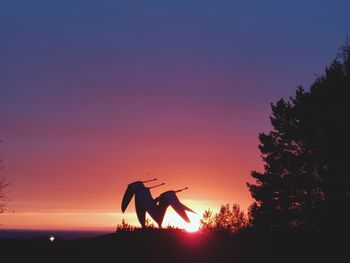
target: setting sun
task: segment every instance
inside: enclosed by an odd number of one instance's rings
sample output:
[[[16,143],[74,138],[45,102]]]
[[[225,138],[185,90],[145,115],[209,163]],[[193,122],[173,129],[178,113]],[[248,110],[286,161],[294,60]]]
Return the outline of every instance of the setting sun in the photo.
[[[199,231],[200,228],[199,221],[197,222],[193,222],[189,224],[186,225],[185,228],[186,231],[191,233]]]
[[[164,219],[164,227],[168,227],[166,226],[173,227],[183,229],[187,231],[188,232],[195,232],[199,230],[200,226],[200,215],[189,212],[187,214],[190,220],[190,223],[185,222],[171,207],[169,207]]]

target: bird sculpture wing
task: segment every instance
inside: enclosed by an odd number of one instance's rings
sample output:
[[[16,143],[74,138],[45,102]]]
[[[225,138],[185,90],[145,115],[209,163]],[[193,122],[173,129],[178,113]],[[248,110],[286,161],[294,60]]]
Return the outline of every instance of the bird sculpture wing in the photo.
[[[183,204],[182,203],[183,208],[188,211],[193,213],[197,214],[197,213],[188,207]]]
[[[139,221],[142,226],[142,227],[146,227],[145,226],[146,210],[144,208],[139,198],[137,197],[135,197],[135,205],[137,216]]]
[[[163,198],[159,197],[161,198],[156,198],[155,201],[157,202],[159,201],[157,208],[158,208],[158,220],[157,222],[160,227],[161,227],[162,223],[163,222],[166,211],[169,205],[169,204],[165,198]]]
[[[146,188],[136,192],[136,199],[137,197],[139,201],[141,206],[143,207],[146,212],[148,212],[151,217],[156,221],[157,221],[158,215],[156,202],[153,199],[149,189]]]
[[[121,208],[123,213],[124,213],[134,194],[134,193],[133,189],[129,186],[128,186],[125,192],[122,200],[122,204]]]
[[[187,223],[190,223],[190,221],[185,211],[185,209],[182,203],[180,202],[175,193],[170,193],[165,196],[168,203]]]

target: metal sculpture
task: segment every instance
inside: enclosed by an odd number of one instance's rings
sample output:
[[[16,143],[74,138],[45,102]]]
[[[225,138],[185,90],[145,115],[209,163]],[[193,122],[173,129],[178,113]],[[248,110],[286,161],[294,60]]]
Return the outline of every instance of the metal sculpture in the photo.
[[[158,203],[158,220],[157,222],[160,228],[162,227],[162,223],[167,209],[170,205],[187,223],[191,223],[186,213],[186,210],[195,213],[194,211],[183,204],[181,203],[176,195],[176,193],[180,192],[184,190],[189,189],[187,187],[176,191],[170,190],[172,191],[167,191],[163,193],[158,197],[155,200],[156,203]]]
[[[121,207],[123,213],[124,213],[133,196],[135,195],[135,206],[138,219],[143,228],[145,225],[145,215],[147,211],[152,218],[152,219],[158,222],[158,209],[156,203],[153,198],[150,192],[150,188],[151,189],[165,184],[164,183],[150,187],[145,187],[144,184],[145,183],[157,180],[158,179],[154,179],[146,181],[137,181],[132,183],[128,185],[123,197]]]
[[[176,191],[171,190],[164,192],[158,197],[154,199],[151,194],[150,189],[163,185],[164,183],[150,187],[145,187],[144,184],[145,183],[157,180],[158,179],[153,179],[145,181],[136,181],[129,184],[124,194],[122,201],[121,207],[123,214],[127,207],[134,195],[135,195],[135,207],[138,219],[143,228],[146,226],[146,212],[148,212],[152,219],[157,223],[160,228],[162,227],[162,223],[167,209],[170,205],[187,223],[191,223],[185,211],[195,212],[180,202],[176,194],[184,190],[188,189],[187,187]]]

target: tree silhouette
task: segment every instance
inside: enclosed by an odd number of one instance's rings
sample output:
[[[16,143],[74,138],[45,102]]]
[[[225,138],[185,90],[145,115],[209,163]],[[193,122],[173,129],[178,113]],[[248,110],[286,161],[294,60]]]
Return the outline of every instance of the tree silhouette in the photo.
[[[6,211],[6,205],[9,199],[7,197],[6,193],[6,189],[9,185],[5,177],[1,177],[3,178],[0,178],[0,213],[2,213]]]
[[[214,215],[211,210],[206,210],[203,215],[202,219],[200,221],[201,229],[205,231],[213,231],[230,232],[235,233],[247,226],[248,221],[246,216],[244,212],[240,208],[239,204],[233,204],[231,209],[229,204],[221,206],[219,212]]]
[[[256,200],[250,209],[253,225],[269,227],[318,226],[345,225],[350,218],[350,154],[350,46],[346,44],[341,53],[325,71],[323,75],[317,78],[307,92],[299,85],[294,96],[288,100],[280,99],[276,104],[272,104],[272,113],[271,118],[272,130],[267,134],[263,133],[259,134],[260,148],[265,165],[263,172],[252,171],[251,176],[256,179],[256,184],[248,184],[252,197]]]
[[[200,228],[205,231],[209,231],[213,230],[215,225],[214,222],[213,212],[209,209],[207,209],[203,214],[202,218],[200,220]]]
[[[7,181],[5,177],[0,177],[0,214],[6,211],[6,205],[9,200],[6,193],[6,190],[10,184]],[[0,171],[3,167],[3,160],[0,160]],[[1,139],[0,142],[1,144]]]

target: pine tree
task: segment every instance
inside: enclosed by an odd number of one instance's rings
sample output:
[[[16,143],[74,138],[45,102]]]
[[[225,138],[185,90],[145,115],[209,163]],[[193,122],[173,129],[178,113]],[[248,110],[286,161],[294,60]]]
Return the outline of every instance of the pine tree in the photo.
[[[340,222],[344,226],[346,221],[350,219],[350,160],[350,48],[348,44],[343,49],[341,54],[311,86],[309,91],[305,91],[302,87],[298,87],[294,96],[287,100],[281,99],[273,105],[271,118],[272,130],[267,134],[263,133],[259,134],[260,149],[264,163],[264,172],[253,171],[251,175],[256,180],[256,184],[248,184],[249,189],[255,201],[251,208],[252,223],[256,226],[277,227],[333,225]]]

